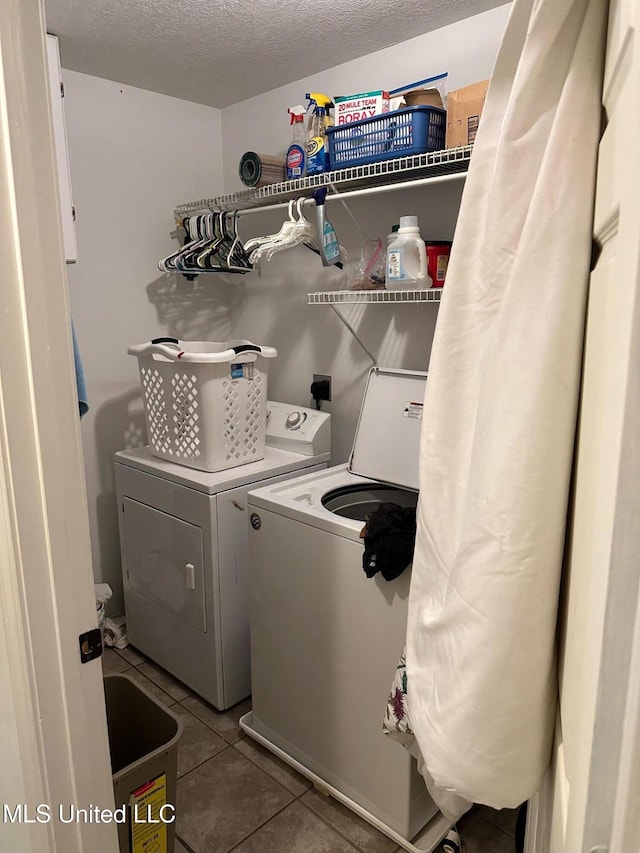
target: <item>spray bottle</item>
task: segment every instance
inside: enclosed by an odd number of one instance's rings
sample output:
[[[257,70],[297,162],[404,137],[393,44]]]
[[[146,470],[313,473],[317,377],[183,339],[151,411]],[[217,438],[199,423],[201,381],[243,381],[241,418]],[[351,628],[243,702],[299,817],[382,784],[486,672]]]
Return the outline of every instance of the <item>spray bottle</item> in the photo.
[[[334,104],[329,97],[320,93],[307,93],[306,96],[309,102],[309,106],[314,108],[308,123],[307,156],[307,174],[311,175],[321,173],[329,169],[329,149],[326,131],[333,123],[328,111]]]
[[[291,118],[290,122],[293,127],[293,138],[287,152],[286,163],[286,176],[287,180],[291,180],[304,177],[306,173],[306,158],[307,136],[304,125],[304,118],[306,111],[305,107],[301,105],[297,105],[288,109]]]
[[[322,107],[315,107],[308,133],[307,150],[306,148],[307,160],[307,175],[320,174],[328,169],[328,146],[325,123],[325,109]]]
[[[334,229],[332,225],[326,217],[325,202],[327,191],[327,187],[321,187],[312,194],[316,204],[318,239],[321,259],[324,266],[328,266],[338,264],[341,260],[340,246]]]
[[[305,96],[308,100],[307,110],[317,106],[325,108],[325,114],[324,118],[325,128],[331,127],[334,125],[334,121],[330,114],[330,109],[334,107],[333,101],[327,96],[321,93],[309,92]],[[310,131],[313,118],[313,112],[308,123],[308,131]]]

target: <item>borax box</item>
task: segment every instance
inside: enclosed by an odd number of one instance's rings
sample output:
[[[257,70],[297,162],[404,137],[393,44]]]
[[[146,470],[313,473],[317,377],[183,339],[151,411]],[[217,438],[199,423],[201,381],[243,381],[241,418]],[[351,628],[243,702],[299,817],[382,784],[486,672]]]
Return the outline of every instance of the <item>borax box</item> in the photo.
[[[389,93],[383,90],[347,96],[334,97],[335,109],[334,113],[336,126],[342,125],[379,115],[389,112]]]

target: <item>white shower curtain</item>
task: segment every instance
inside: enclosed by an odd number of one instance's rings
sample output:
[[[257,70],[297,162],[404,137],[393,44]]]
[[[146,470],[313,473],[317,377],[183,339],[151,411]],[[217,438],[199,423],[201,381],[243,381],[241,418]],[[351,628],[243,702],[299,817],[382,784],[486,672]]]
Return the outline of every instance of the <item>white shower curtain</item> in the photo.
[[[585,304],[589,270],[595,170],[600,124],[601,79],[607,0],[516,0],[497,60],[464,193],[430,364],[421,447],[419,520],[410,596],[407,642],[408,707],[416,739],[426,765],[425,777],[436,800],[451,818],[465,810],[465,801],[484,803],[496,808],[517,806],[539,788],[549,760],[557,691],[554,639],[580,377]]]

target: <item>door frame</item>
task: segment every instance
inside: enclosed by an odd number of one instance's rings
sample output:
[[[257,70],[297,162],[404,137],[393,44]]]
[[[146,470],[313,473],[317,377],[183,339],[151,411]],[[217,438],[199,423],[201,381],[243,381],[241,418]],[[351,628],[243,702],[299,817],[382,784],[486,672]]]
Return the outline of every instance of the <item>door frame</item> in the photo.
[[[589,733],[592,739],[587,771],[586,805],[580,853],[637,853],[640,849],[640,579],[637,568],[640,549],[640,440],[637,426],[640,419],[640,254],[637,247],[640,230],[640,202],[637,191],[640,169],[633,147],[640,127],[640,51],[636,44],[640,16],[636,0],[610,0],[603,103],[611,116],[610,102],[621,90],[623,75],[631,91],[627,94],[624,130],[619,133],[621,145],[609,149],[609,159],[622,163],[618,171],[601,164],[607,192],[600,212],[600,232],[595,235],[602,247],[615,235],[623,248],[616,257],[617,283],[624,284],[628,297],[619,313],[619,332],[625,350],[617,365],[619,383],[611,403],[617,414],[615,435],[606,434],[610,449],[616,448],[610,463],[616,479],[611,491],[601,496],[607,513],[611,506],[610,534],[601,568],[606,573],[605,604],[603,623],[588,626],[598,632],[599,646],[592,662],[598,673],[597,692]],[[570,797],[554,780],[566,778],[561,720],[558,712],[551,765],[540,791],[529,802],[525,853],[554,853],[553,825],[561,832],[558,811],[568,812]],[[602,305],[595,296],[589,303],[589,312],[602,312]],[[571,607],[565,608],[564,625],[572,618]],[[611,123],[603,125],[603,141],[607,130]]]
[[[637,425],[640,418],[640,299],[636,299],[629,363],[630,371],[626,397],[623,435],[619,464],[620,470],[605,624],[602,649],[600,686],[597,701],[589,785],[588,815],[585,827],[585,853],[640,853],[640,585],[637,574],[637,561],[640,550],[640,489],[637,484],[640,467],[640,440],[637,433]],[[525,846],[526,853],[552,853],[550,835],[554,804],[554,778],[564,755],[562,745],[556,737],[551,764],[541,789],[529,802]],[[612,748],[617,759],[612,779],[611,759],[606,757]],[[556,719],[556,733],[561,731],[559,712]],[[613,689],[619,691],[612,701]],[[640,280],[635,291],[640,292]]]
[[[117,847],[117,826],[112,823],[62,823],[57,820],[59,806],[114,808],[101,663],[100,659],[81,664],[78,635],[96,626],[95,596],[70,323],[70,309],[63,249],[46,59],[44,6],[41,0],[8,0],[0,5],[0,277],[3,287],[0,331],[0,735],[2,804],[28,807],[15,823],[0,822],[0,847],[13,850],[112,853]]]

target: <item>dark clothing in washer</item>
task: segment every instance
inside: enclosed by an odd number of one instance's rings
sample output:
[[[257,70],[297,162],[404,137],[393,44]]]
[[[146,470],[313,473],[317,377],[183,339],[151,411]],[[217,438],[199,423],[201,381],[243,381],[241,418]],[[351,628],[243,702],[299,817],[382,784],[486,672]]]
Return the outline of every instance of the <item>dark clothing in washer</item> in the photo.
[[[416,509],[412,507],[404,507],[391,503],[382,503],[371,514],[360,534],[364,541],[363,569],[369,579],[379,572],[385,580],[390,581],[398,577],[411,563],[414,551],[416,530]]]

